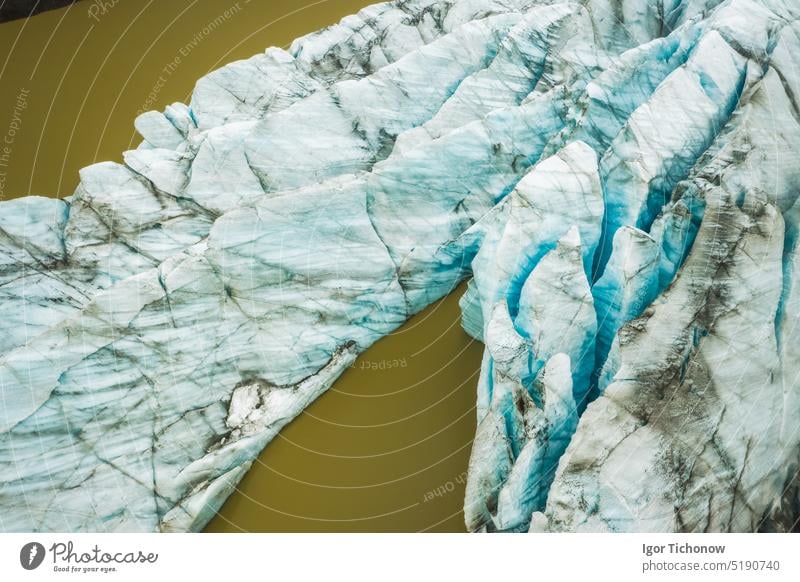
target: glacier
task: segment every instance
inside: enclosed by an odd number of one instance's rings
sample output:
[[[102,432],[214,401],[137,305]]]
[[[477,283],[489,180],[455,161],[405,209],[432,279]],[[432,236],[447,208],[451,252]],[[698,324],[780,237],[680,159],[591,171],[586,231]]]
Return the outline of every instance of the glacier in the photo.
[[[800,76],[793,59],[800,51],[800,8],[784,0],[397,0],[365,8],[337,25],[214,71],[198,81],[189,103],[143,114],[134,121],[143,142],[117,162],[84,167],[75,194],[62,200],[31,196],[0,203],[0,531],[198,531],[211,519],[264,447],[372,344],[468,279],[461,303],[465,331],[486,344],[476,397],[477,427],[468,473],[463,515],[470,531],[790,531],[800,517],[800,351],[796,327],[800,312],[800,163],[795,152],[800,140]]]

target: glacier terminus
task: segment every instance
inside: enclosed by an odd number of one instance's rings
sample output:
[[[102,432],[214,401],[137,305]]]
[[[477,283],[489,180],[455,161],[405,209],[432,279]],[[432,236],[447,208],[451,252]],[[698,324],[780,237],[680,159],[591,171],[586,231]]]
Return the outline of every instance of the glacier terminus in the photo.
[[[0,531],[199,531],[213,517],[262,450],[372,344],[468,280],[460,301],[463,329],[485,345],[476,398],[477,427],[468,470],[464,508],[466,527],[475,532],[778,532],[796,530],[800,511],[800,9],[794,0],[396,0],[368,7],[334,26],[212,72],[198,81],[189,102],[142,114],[134,121],[142,143],[117,162],[84,167],[77,190],[64,200],[30,196],[0,203]]]

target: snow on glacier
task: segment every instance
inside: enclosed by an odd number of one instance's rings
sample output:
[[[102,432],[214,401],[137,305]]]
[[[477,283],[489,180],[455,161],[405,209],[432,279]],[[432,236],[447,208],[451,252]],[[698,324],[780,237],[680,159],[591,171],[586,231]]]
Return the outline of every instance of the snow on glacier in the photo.
[[[202,529],[269,441],[338,377],[361,351],[471,276],[462,304],[465,330],[486,344],[477,395],[478,427],[470,462],[464,511],[468,529],[479,531],[780,531],[791,527],[800,493],[800,388],[798,381],[800,166],[794,153],[800,140],[797,8],[780,0],[579,0],[399,0],[366,8],[333,27],[220,69],[199,80],[190,102],[143,114],[134,123],[144,141],[122,159],[84,168],[76,194],[62,201],[31,197],[0,203],[0,398],[0,529],[7,531],[181,531]]]

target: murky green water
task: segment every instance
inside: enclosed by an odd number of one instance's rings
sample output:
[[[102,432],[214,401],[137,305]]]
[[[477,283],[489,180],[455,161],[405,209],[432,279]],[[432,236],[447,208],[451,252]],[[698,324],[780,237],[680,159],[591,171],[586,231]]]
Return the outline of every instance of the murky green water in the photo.
[[[475,426],[474,400],[481,347],[462,332],[458,323],[458,291],[370,349],[337,383],[271,443],[207,530],[213,531],[462,531],[463,480]],[[204,0],[124,0],[97,2],[86,0],[67,8],[45,13],[28,20],[0,24],[0,133],[10,140],[0,162],[0,200],[27,194],[63,196],[73,193],[80,168],[98,160],[121,160],[121,151],[135,147],[139,140],[133,131],[133,118],[142,107],[160,109],[174,101],[186,101],[196,79],[227,62],[248,57],[270,45],[285,46],[298,36],[328,25],[370,3],[366,0],[270,0],[261,2]],[[213,34],[203,35],[202,30],[223,15]],[[177,68],[164,68],[192,46]]]

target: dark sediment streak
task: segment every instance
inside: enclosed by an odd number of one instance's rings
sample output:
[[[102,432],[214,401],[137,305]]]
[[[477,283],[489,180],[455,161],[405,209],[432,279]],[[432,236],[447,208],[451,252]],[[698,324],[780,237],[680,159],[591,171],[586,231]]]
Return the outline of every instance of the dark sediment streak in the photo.
[[[0,22],[4,22],[21,18],[25,18],[44,11],[63,7],[75,2],[77,0],[0,0]]]

